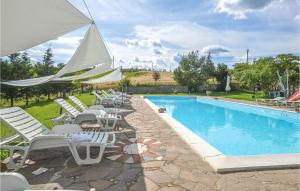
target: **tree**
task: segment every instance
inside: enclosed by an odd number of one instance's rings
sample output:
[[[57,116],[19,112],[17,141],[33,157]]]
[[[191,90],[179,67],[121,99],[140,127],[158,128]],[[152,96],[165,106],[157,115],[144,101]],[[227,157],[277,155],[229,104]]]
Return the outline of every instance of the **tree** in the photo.
[[[8,56],[9,60],[7,61],[1,60],[1,80],[5,81],[12,80],[19,80],[26,79],[30,77],[30,68],[31,70],[30,60],[25,52],[24,54],[23,52],[21,58],[19,53],[15,53]],[[13,106],[14,102],[14,98],[16,98],[23,95],[24,92],[20,91],[21,90],[20,88],[11,86],[4,85],[2,86],[1,87],[1,92],[3,92],[5,98],[10,99],[10,105]]]
[[[259,86],[259,75],[252,67],[251,69],[245,70],[242,74],[240,78],[240,82],[243,87],[251,90],[255,93],[256,88]]]
[[[153,71],[153,72],[152,76],[155,81],[155,86],[157,82],[160,78],[160,72],[158,71]]]
[[[42,63],[38,63],[36,66],[36,72],[38,75],[39,76],[47,76],[55,74],[56,70],[54,66],[52,65],[54,64],[53,55],[51,48],[48,48],[45,52],[43,56]],[[48,83],[47,84],[43,84],[39,86],[40,93],[46,94],[48,98],[48,100],[50,100],[51,92],[55,89],[54,86]]]
[[[215,72],[215,76],[217,80],[220,84],[220,85],[222,88],[223,89],[225,88],[227,80],[227,76],[229,75],[229,70],[226,64],[222,63],[223,64],[218,64]]]
[[[204,69],[208,76],[213,77],[215,74],[215,66],[212,60],[211,54],[209,53],[206,58],[205,61],[204,65]]]
[[[174,70],[174,78],[179,84],[188,86],[188,90],[191,91],[196,91],[198,86],[202,84],[205,84],[209,76],[204,68],[205,64],[205,58],[204,56],[200,57],[198,51],[192,51],[186,55],[182,55],[181,61],[179,63],[179,67]]]

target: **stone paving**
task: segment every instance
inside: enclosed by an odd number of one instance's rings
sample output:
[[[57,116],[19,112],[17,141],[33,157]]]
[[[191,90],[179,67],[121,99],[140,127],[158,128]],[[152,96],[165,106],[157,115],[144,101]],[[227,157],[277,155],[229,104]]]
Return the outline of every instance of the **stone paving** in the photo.
[[[95,190],[116,191],[130,190],[133,191],[141,191],[145,190],[152,191],[179,191],[183,190],[202,191],[222,190],[225,191],[240,190],[238,191],[249,190],[273,191],[300,190],[299,175],[299,169],[242,172],[238,173],[220,174],[214,172],[212,168],[190,149],[190,147],[145,103],[142,98],[136,96],[131,99],[132,105],[127,107],[124,113],[125,119],[120,125],[134,131],[118,132],[118,139],[122,139],[139,137],[144,138],[153,138],[158,140],[164,144],[166,151],[164,158],[160,161],[150,161],[142,163],[130,164],[109,160],[104,158],[99,164],[78,166],[75,163],[69,152],[62,149],[57,150],[37,151],[33,152],[29,158],[35,162],[18,171],[27,178],[33,189],[50,189],[57,188],[83,190],[90,190],[90,188],[95,188]],[[32,175],[31,172],[41,167],[45,167],[49,169],[47,172],[37,176]]]

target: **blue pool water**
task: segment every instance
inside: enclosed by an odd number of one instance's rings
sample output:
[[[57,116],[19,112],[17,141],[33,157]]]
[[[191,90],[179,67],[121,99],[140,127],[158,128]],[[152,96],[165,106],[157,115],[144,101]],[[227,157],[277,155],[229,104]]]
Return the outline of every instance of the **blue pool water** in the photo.
[[[230,102],[206,98],[202,98],[178,96],[148,96],[147,98],[153,103],[159,107],[166,107],[167,113],[224,154],[230,156],[252,155],[271,154],[296,153],[300,153],[300,129],[299,114],[291,112],[269,109]]]

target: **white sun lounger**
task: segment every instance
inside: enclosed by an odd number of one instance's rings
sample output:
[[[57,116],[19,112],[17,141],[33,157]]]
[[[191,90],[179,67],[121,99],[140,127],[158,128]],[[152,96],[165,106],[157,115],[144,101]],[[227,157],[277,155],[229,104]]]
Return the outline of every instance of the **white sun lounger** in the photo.
[[[14,172],[3,172],[5,173],[0,173],[0,191],[34,191],[30,189],[32,188],[31,187],[25,177],[21,174]],[[75,190],[78,191],[82,191],[80,190]],[[62,190],[58,190],[56,191],[60,191]],[[70,189],[69,191],[71,191]]]
[[[74,96],[69,96],[69,99],[79,107],[82,111],[93,110],[100,110],[104,111],[109,114],[111,114],[118,115],[116,116],[120,119],[122,119],[122,116],[118,113],[120,113],[118,109],[114,108],[106,108],[102,105],[95,105],[88,107],[76,97]]]
[[[110,89],[108,90],[112,93],[110,94],[117,95],[124,96],[128,98],[132,97],[131,96],[124,92],[118,92],[112,89]]]
[[[103,129],[106,130],[111,130],[115,129],[118,120],[120,120],[117,115],[113,114],[106,113],[105,111],[95,110],[88,110],[81,112],[71,105],[66,101],[65,100],[60,98],[61,99],[56,99],[55,102],[69,114],[69,118],[67,118],[65,122],[68,123],[73,123],[80,124],[81,122],[90,121],[97,121],[98,124],[102,124],[104,125]]]
[[[104,104],[110,104],[114,106],[115,107],[117,107],[118,105],[118,107],[122,105],[122,100],[121,100],[114,98],[109,97],[105,97],[99,94],[95,91],[92,91],[92,93],[96,96],[98,103],[99,104],[103,105]]]
[[[0,186],[0,190],[3,191],[19,191],[30,190],[30,186],[28,182],[24,176],[18,173],[12,172],[7,172],[3,173],[0,173],[0,182],[1,182]]]
[[[10,108],[0,109],[0,119],[9,127],[15,130],[17,134],[21,136],[24,141],[20,144],[11,146],[6,143],[0,144],[0,148],[6,149],[10,149],[10,154],[8,167],[17,169],[23,166],[28,154],[32,150],[38,150],[50,148],[55,148],[65,146],[69,148],[75,160],[78,165],[85,164],[89,164],[98,163],[101,161],[104,150],[106,146],[112,146],[115,141],[115,134],[106,132],[83,132],[80,126],[75,124],[59,125],[54,127],[51,131],[48,129],[24,110],[18,107],[12,107]],[[23,151],[24,154],[20,163],[18,164],[13,161],[14,151]],[[94,147],[99,149],[99,155],[95,158],[91,158],[90,147]],[[90,137],[89,141],[79,141],[74,140],[75,135],[77,136],[86,135]],[[86,147],[86,156],[82,159],[79,155],[77,148],[80,147]]]
[[[120,95],[110,94],[103,90],[100,90],[103,96],[109,98],[120,100],[122,102],[123,100],[123,103],[126,99],[126,101],[130,99],[128,98],[127,98],[124,96]]]

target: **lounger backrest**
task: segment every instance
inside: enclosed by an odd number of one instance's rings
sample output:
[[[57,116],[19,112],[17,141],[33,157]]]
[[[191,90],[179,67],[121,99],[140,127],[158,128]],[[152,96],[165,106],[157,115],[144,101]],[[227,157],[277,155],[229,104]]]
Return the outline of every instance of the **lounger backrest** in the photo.
[[[55,102],[56,103],[68,113],[73,117],[75,118],[75,117],[79,114],[81,113],[74,107],[68,103],[68,102],[61,98],[54,100]]]
[[[18,107],[9,107],[11,108],[0,109],[0,119],[8,126],[13,129],[19,134],[27,141],[29,141],[38,136],[48,134],[49,130],[38,121],[25,111],[22,109]]]
[[[102,90],[101,91],[105,96],[109,96],[109,95],[106,91]]]
[[[93,94],[100,100],[104,99],[102,97],[102,96],[99,95],[96,91],[92,91]]]
[[[80,101],[77,97],[73,96],[69,96],[70,99],[79,107],[84,111],[88,109],[86,105]]]

